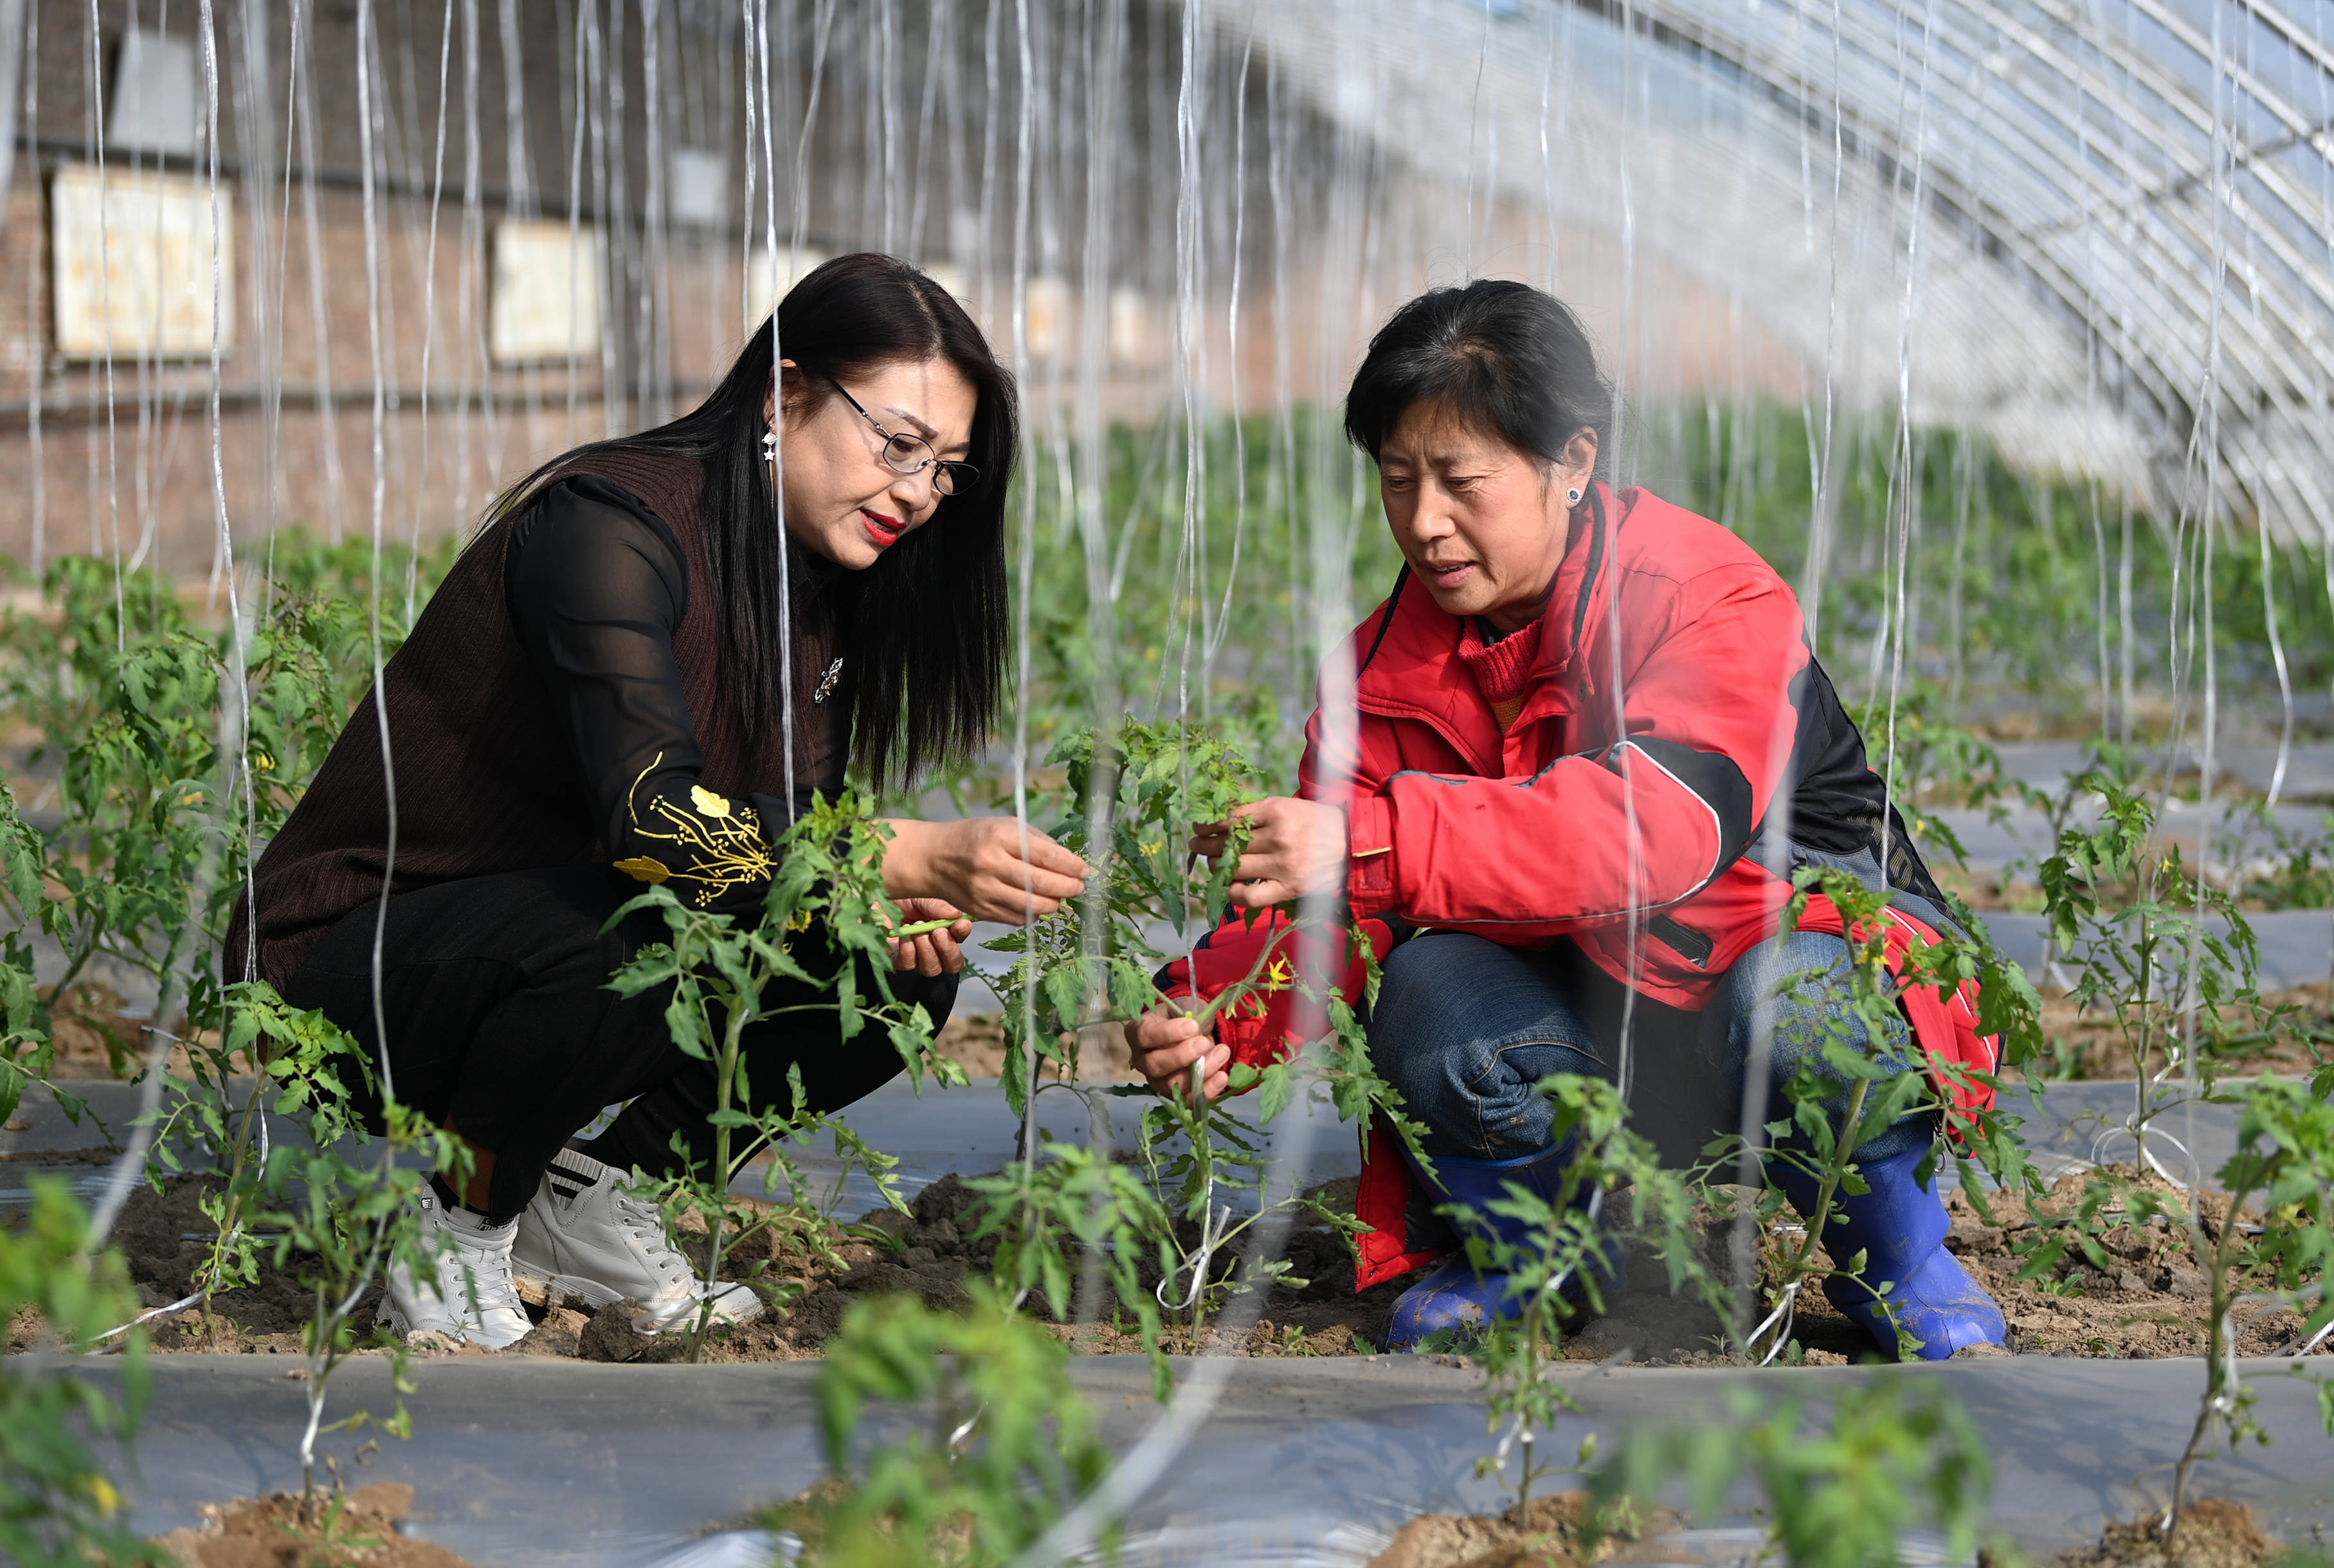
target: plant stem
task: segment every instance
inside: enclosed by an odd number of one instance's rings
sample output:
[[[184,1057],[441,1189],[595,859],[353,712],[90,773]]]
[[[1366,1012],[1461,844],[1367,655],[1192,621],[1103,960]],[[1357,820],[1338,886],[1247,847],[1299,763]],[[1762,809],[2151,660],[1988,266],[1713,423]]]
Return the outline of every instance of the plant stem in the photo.
[[[205,1271],[199,1309],[207,1323],[210,1323],[212,1297],[217,1284],[222,1251],[238,1225],[242,1198],[238,1186],[250,1142],[250,1132],[257,1116],[260,1100],[267,1081],[265,1073],[257,1074],[234,1140],[227,1180],[227,1200],[209,1263]]]
[[[747,1011],[741,997],[729,997],[721,1056],[717,1066],[717,1115],[715,1119],[713,1167],[717,1187],[708,1218],[707,1259],[704,1293],[690,1347],[689,1361],[697,1362],[710,1328],[714,1296],[722,1256],[729,1171],[730,1129],[726,1117],[719,1114],[729,1111]]]
[[[2155,956],[2159,938],[2153,923],[2144,913],[2141,918],[2141,938],[2138,945],[2140,1031],[2138,1053],[2134,1063],[2139,1104],[2134,1121],[2136,1166],[2143,1175],[2148,1167],[2145,1143],[2149,1099],[2147,1063],[2151,1035],[2149,1005],[2155,972]]]
[[[1869,1080],[1858,1079],[1853,1086],[1841,1128],[1836,1135],[1833,1151],[1821,1175],[1814,1212],[1807,1217],[1807,1235],[1789,1264],[1781,1284],[1786,1287],[1804,1275],[1811,1263],[1814,1250],[1820,1243],[1832,1202],[1847,1165],[1852,1162],[1854,1135],[1860,1123],[1862,1107],[1868,1092]]]
[[[2229,1275],[2242,1197],[2233,1190],[2219,1237],[2204,1258],[2210,1267],[2210,1295],[2205,1390],[2190,1438],[2175,1467],[2172,1500],[2166,1517],[2166,1530],[2175,1527],[2193,1468],[2203,1457],[2213,1422],[2231,1395],[2228,1343],[2230,1303]],[[2190,1222],[2197,1236],[2202,1239],[2202,1206],[2192,1192]]]
[[[1213,1193],[1213,1149],[1210,1127],[1213,1108],[1204,1096],[1205,1058],[1193,1063],[1191,1081],[1191,1139],[1195,1162],[1201,1176],[1200,1220],[1201,1230],[1201,1245],[1192,1283],[1191,1354],[1201,1354],[1209,1272],[1213,1261],[1209,1244]]]

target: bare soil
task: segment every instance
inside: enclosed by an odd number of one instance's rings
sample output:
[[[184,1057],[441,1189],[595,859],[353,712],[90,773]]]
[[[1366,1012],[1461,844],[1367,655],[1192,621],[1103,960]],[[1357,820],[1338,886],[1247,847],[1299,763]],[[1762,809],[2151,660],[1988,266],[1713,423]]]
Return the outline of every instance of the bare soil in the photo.
[[[59,1081],[82,1079],[133,1079],[142,1068],[149,1018],[122,1011],[128,1004],[107,986],[79,984],[52,1015],[52,1033],[56,1048],[50,1076]],[[1001,1074],[1005,1039],[999,1014],[960,1014],[944,1024],[934,1041],[938,1054],[963,1064],[969,1077],[994,1079]],[[1097,1061],[1090,1048],[1084,1076],[1111,1081],[1133,1078],[1123,1037],[1113,1028]],[[173,1047],[169,1070],[183,1076],[188,1069],[188,1056],[183,1045]]]
[[[935,1039],[936,1053],[960,1063],[971,1079],[997,1079],[1002,1076],[1006,1044],[1002,1015],[978,1013],[955,1015],[944,1024]],[[1122,1030],[1115,1024],[1093,1028],[1081,1053],[1081,1080],[1088,1082],[1141,1082],[1140,1075],[1134,1072]],[[1063,1077],[1056,1063],[1045,1063],[1043,1076],[1056,1079]]]
[[[923,1190],[906,1217],[891,1210],[872,1210],[836,1247],[845,1266],[838,1271],[769,1229],[749,1238],[736,1255],[736,1273],[782,1308],[756,1323],[719,1332],[709,1339],[701,1359],[717,1361],[794,1360],[818,1355],[854,1301],[867,1294],[913,1294],[938,1311],[969,1305],[965,1280],[989,1271],[996,1250],[993,1239],[973,1240],[969,1214],[978,1195],[950,1175]],[[1257,1326],[1240,1337],[1209,1332],[1206,1352],[1261,1356],[1342,1355],[1369,1350],[1402,1286],[1391,1283],[1356,1295],[1349,1255],[1333,1233],[1298,1228],[1290,1234],[1289,1255],[1307,1287],[1275,1289]],[[670,1361],[686,1354],[683,1336],[647,1339],[630,1333],[621,1307],[586,1315],[572,1302],[514,1348],[517,1352],[603,1360]],[[1138,1335],[1114,1324],[1114,1305],[1105,1295],[1080,1323],[1054,1323],[1052,1331],[1080,1353],[1122,1353],[1142,1349]],[[1178,1354],[1194,1349],[1188,1329],[1176,1327],[1166,1335],[1166,1349]],[[1044,1305],[1034,1302],[1028,1309],[1043,1318]]]
[[[2218,1039],[2211,1021],[2204,1020],[2203,1047],[2218,1073],[2240,1076],[2273,1073],[2286,1077],[2308,1076],[2334,1053],[2334,979],[2263,994],[2262,1004],[2282,1016],[2273,1028],[2262,1032],[2235,1007],[2222,1008]],[[2076,1079],[2128,1080],[2133,1076],[2133,1063],[2123,1035],[2111,1012],[2079,1006],[2072,997],[2061,995],[2045,997],[2040,1022],[2055,1058],[2044,1064],[2049,1073]],[[2165,1064],[2159,1049],[2150,1051],[2148,1071],[2155,1072]],[[2021,1075],[2013,1069],[2004,1076],[2014,1080]]]
[[[1992,1195],[1988,1201],[2000,1227],[1986,1226],[1963,1192],[1947,1195],[1953,1227],[1947,1244],[2002,1306],[2017,1352],[2102,1359],[2147,1359],[2202,1353],[2205,1344],[2210,1286],[2189,1254],[2186,1236],[2170,1224],[2117,1225],[2098,1236],[2105,1267],[2071,1248],[2056,1269],[2032,1281],[2017,1278],[2021,1260],[2011,1248],[2030,1245],[2042,1227],[2073,1214],[2080,1200],[2084,1176],[2072,1172],[2056,1182],[2048,1198],[2031,1205],[2013,1195]],[[2297,1336],[2302,1319],[2281,1310],[2247,1320],[2238,1338],[2241,1355],[2276,1354]],[[2198,1197],[2202,1227],[2214,1239],[2228,1218],[2229,1199],[2208,1190]],[[2152,1173],[2143,1178],[2134,1167],[2110,1167],[2126,1182],[2177,1198],[2178,1189]],[[2241,1224],[2259,1218],[2241,1214]]]
[[[1373,1559],[1368,1568],[1585,1568],[1586,1563],[1628,1559],[1640,1541],[1677,1526],[1676,1518],[1662,1510],[1642,1529],[1624,1532],[1611,1522],[1593,1550],[1583,1552],[1581,1534],[1591,1508],[1586,1492],[1571,1491],[1534,1498],[1520,1523],[1509,1511],[1491,1515],[1423,1515],[1407,1523],[1386,1549]]]
[[[51,1034],[56,1049],[50,1075],[57,1080],[131,1078],[142,1068],[146,1037],[142,1032],[151,1019],[125,1015],[123,998],[102,985],[76,985],[51,1016]],[[173,1047],[174,1061],[185,1061],[184,1047]],[[43,1000],[53,1000],[53,991],[44,987]]]
[[[2071,1174],[2031,1208],[2015,1195],[1993,1194],[1990,1226],[1958,1190],[1946,1196],[1953,1225],[1946,1244],[2001,1304],[2012,1332],[2011,1352],[2116,1360],[2196,1354],[2204,1348],[2210,1298],[2204,1277],[2187,1256],[2185,1233],[2168,1225],[2115,1225],[2098,1236],[2105,1266],[2076,1251],[2037,1279],[2021,1279],[2021,1255],[2079,1204],[2083,1177]],[[841,1265],[819,1259],[801,1236],[767,1228],[739,1245],[724,1273],[751,1284],[774,1309],[757,1323],[715,1332],[702,1355],[712,1361],[795,1360],[819,1355],[855,1298],[906,1292],[943,1311],[967,1303],[965,1282],[990,1269],[995,1244],[970,1238],[973,1192],[951,1175],[923,1190],[906,1215],[879,1209],[827,1238]],[[1373,1353],[1404,1280],[1355,1293],[1350,1255],[1333,1231],[1301,1227],[1291,1232],[1288,1254],[1304,1287],[1276,1286],[1253,1329],[1195,1344],[1181,1324],[1170,1330],[1167,1349],[1271,1357]],[[1626,1289],[1566,1340],[1563,1354],[1575,1361],[1690,1366],[1733,1365],[1718,1317],[1697,1299],[1671,1295],[1663,1260],[1643,1247],[1633,1249]],[[286,1271],[266,1266],[257,1285],[217,1296],[208,1318],[192,1308],[149,1325],[155,1351],[294,1354],[312,1304],[294,1260]],[[184,1178],[134,1194],[116,1230],[139,1293],[150,1308],[182,1297],[215,1230],[198,1207],[203,1178]],[[603,1361],[668,1361],[685,1354],[685,1336],[644,1337],[632,1332],[622,1306],[594,1311],[573,1300],[535,1312],[539,1326],[509,1352]],[[1803,1293],[1786,1362],[1823,1366],[1870,1360],[1876,1352],[1865,1332],[1812,1290]],[[1131,1321],[1105,1295],[1054,1329],[1080,1353],[1126,1353],[1142,1348]],[[2301,1319],[2282,1310],[2252,1317],[2240,1333],[2242,1354],[2279,1354],[2298,1337]],[[1724,1278],[1730,1226],[1706,1227],[1704,1262]],[[2208,1235],[2225,1220],[2226,1198],[2207,1192],[2202,1203]],[[1322,1190],[1326,1202],[1351,1206],[1351,1178]],[[34,1342],[37,1323],[11,1324],[11,1349]],[[1766,1267],[1773,1268],[1787,1236],[1767,1237]],[[374,1297],[359,1303],[359,1323],[369,1323]],[[2174,1189],[2152,1175],[2145,1183],[2169,1195]]]
[[[1528,1520],[1520,1525],[1505,1513],[1490,1515],[1423,1515],[1409,1522],[1369,1568],[1585,1568],[1587,1562],[1628,1561],[1650,1546],[1659,1554],[1661,1534],[1676,1528],[1680,1521],[1667,1513],[1634,1535],[1607,1537],[1585,1559],[1578,1542],[1588,1505],[1586,1493],[1567,1492],[1533,1500]],[[2053,1560],[2057,1568],[2261,1568],[2283,1557],[2287,1549],[2265,1533],[2248,1507],[2233,1501],[2206,1496],[2185,1507],[2168,1535],[2155,1515],[2107,1526],[2098,1544],[2062,1553]]]
[[[716,1331],[701,1359],[716,1361],[796,1360],[818,1355],[854,1300],[865,1295],[911,1293],[940,1311],[969,1303],[964,1280],[991,1267],[995,1242],[971,1240],[969,1214],[977,1195],[949,1175],[919,1194],[909,1216],[881,1208],[827,1238],[844,1265],[838,1269],[773,1227],[748,1237],[733,1253],[724,1274],[747,1282],[777,1309],[754,1323]],[[1403,1284],[1394,1281],[1355,1294],[1350,1259],[1341,1241],[1329,1230],[1299,1228],[1291,1232],[1288,1253],[1305,1288],[1275,1288],[1257,1325],[1235,1343],[1211,1332],[1206,1351],[1265,1356],[1333,1355],[1370,1352]],[[264,1264],[258,1284],[216,1296],[208,1318],[193,1307],[149,1325],[155,1352],[296,1354],[312,1304],[294,1258],[286,1270]],[[184,1297],[217,1230],[198,1207],[207,1178],[186,1177],[133,1193],[115,1230],[144,1304],[159,1307]],[[669,1361],[686,1354],[686,1336],[645,1337],[632,1332],[622,1305],[594,1311],[574,1298],[550,1308],[531,1308],[538,1326],[508,1352],[603,1361]],[[1109,1353],[1140,1349],[1138,1336],[1112,1325],[1112,1303],[1098,1302],[1088,1327],[1057,1324],[1055,1331],[1082,1353]],[[27,1323],[12,1327],[11,1350],[33,1343],[38,1325]],[[378,1290],[360,1298],[356,1322],[369,1324]],[[1194,1348],[1180,1326],[1168,1335],[1168,1349],[1179,1352]],[[1351,1203],[1351,1178],[1325,1194],[1332,1202]],[[492,1353],[468,1345],[448,1354]]]
[[[2056,1559],[2059,1568],[2253,1568],[2282,1558],[2287,1549],[2264,1532],[2248,1506],[2224,1498],[2203,1497],[2182,1508],[2168,1534],[2161,1528],[2161,1516],[2152,1514],[2132,1522],[2109,1524],[2097,1544],[2063,1553]]]
[[[155,1543],[183,1568],[469,1568],[465,1559],[433,1543],[399,1534],[399,1524],[411,1513],[413,1490],[409,1485],[383,1483],[358,1487],[342,1493],[321,1493],[310,1501],[286,1493],[204,1508],[205,1525],[171,1532]]]

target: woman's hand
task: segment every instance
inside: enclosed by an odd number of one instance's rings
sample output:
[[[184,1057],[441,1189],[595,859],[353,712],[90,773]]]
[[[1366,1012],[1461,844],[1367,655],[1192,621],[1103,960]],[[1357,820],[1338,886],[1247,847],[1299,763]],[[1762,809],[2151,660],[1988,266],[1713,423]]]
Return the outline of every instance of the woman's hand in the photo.
[[[898,900],[903,925],[911,926],[936,920],[951,922],[944,928],[891,943],[896,969],[915,972],[929,977],[962,972],[965,961],[959,946],[969,938],[973,925],[959,909],[938,899],[911,897]]]
[[[1336,892],[1346,885],[1349,840],[1346,814],[1336,806],[1293,797],[1271,797],[1237,807],[1232,818],[1250,821],[1255,826],[1235,870],[1228,898],[1236,908],[1266,908],[1310,896]],[[1193,852],[1217,861],[1228,850],[1231,823],[1220,822],[1198,828],[1191,842]]]
[[[1034,828],[1026,830],[1013,818],[989,817],[938,822],[897,818],[889,823],[894,833],[882,862],[886,894],[896,899],[924,898],[939,899],[973,919],[1018,925],[1052,913],[1083,890],[1087,867],[1081,859]]]
[[[1126,1030],[1131,1060],[1156,1094],[1172,1098],[1188,1093],[1192,1063],[1204,1061],[1202,1093],[1209,1101],[1220,1097],[1227,1087],[1230,1049],[1214,1041],[1196,1020],[1166,1007],[1147,1012]]]

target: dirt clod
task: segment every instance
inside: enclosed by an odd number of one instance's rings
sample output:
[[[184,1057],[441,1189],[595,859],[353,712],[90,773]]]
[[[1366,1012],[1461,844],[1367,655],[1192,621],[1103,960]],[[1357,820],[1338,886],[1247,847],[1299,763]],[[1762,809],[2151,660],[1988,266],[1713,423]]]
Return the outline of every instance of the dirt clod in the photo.
[[[173,1531],[155,1543],[184,1568],[468,1568],[466,1560],[433,1542],[400,1534],[398,1526],[412,1511],[413,1488],[402,1484],[381,1483],[306,1499],[286,1494],[203,1508],[204,1525]]]
[[[1625,1554],[1629,1544],[1649,1531],[1624,1531],[1613,1521],[1594,1552],[1583,1556],[1580,1537],[1590,1506],[1587,1493],[1571,1491],[1535,1498],[1520,1525],[1507,1512],[1492,1515],[1424,1515],[1407,1523],[1386,1549],[1373,1559],[1369,1568],[1576,1568]],[[1657,1528],[1669,1529],[1675,1523],[1664,1514]]]
[[[582,1357],[582,1337],[593,1320],[584,1313],[569,1308],[553,1308],[532,1331],[510,1348],[516,1353],[571,1358]]]
[[[620,1301],[599,1308],[581,1327],[574,1331],[574,1351],[565,1352],[549,1348],[555,1341],[547,1340],[532,1352],[541,1354],[574,1354],[586,1360],[606,1362],[623,1362],[638,1359],[654,1342],[638,1332],[633,1324],[632,1307]],[[540,1326],[519,1343],[524,1348],[544,1332]],[[583,1314],[561,1309],[567,1318],[576,1318]]]
[[[2057,1560],[2060,1568],[2253,1568],[2279,1558],[2284,1549],[2263,1531],[2247,1505],[2227,1499],[2205,1496],[2183,1508],[2168,1534],[2162,1527],[2161,1515],[2150,1514],[2133,1521],[2107,1525],[2098,1544],[2061,1554]]]

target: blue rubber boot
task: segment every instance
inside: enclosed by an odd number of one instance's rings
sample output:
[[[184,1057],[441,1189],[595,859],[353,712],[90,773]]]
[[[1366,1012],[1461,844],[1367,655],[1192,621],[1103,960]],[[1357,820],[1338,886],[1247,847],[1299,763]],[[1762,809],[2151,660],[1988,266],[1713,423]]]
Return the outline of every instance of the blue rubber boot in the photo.
[[[1835,1307],[1864,1327],[1885,1354],[1899,1359],[1898,1338],[1876,1294],[1884,1282],[1893,1282],[1885,1297],[1899,1325],[1920,1341],[1919,1358],[1942,1361],[1973,1344],[2006,1344],[2007,1327],[1999,1305],[1943,1245],[1951,1222],[1934,1184],[1917,1185],[1914,1175],[1928,1149],[1918,1146],[1900,1155],[1857,1167],[1871,1190],[1860,1197],[1837,1191],[1823,1245],[1836,1265],[1844,1265],[1860,1250],[1865,1255],[1862,1283],[1838,1275],[1826,1278],[1826,1294]],[[1778,1166],[1770,1174],[1803,1216],[1814,1207],[1819,1183],[1801,1170]]]
[[[1518,1316],[1520,1303],[1509,1295],[1508,1274],[1479,1274],[1463,1246],[1432,1268],[1398,1299],[1389,1319],[1384,1349],[1408,1350],[1442,1329],[1471,1334],[1490,1321]],[[1482,1218],[1487,1238],[1523,1246],[1530,1237],[1522,1221],[1490,1212],[1488,1203],[1509,1197],[1508,1186],[1514,1182],[1552,1203],[1559,1197],[1572,1150],[1567,1144],[1507,1161],[1435,1158],[1436,1178],[1430,1178],[1404,1150],[1413,1179],[1440,1204],[1467,1204]],[[1625,1251],[1617,1238],[1609,1238],[1593,1266],[1599,1293],[1607,1303],[1625,1287]],[[1570,1279],[1558,1287],[1559,1295],[1577,1305],[1587,1300],[1581,1283]],[[1585,1207],[1589,1194],[1582,1192],[1575,1207]]]

